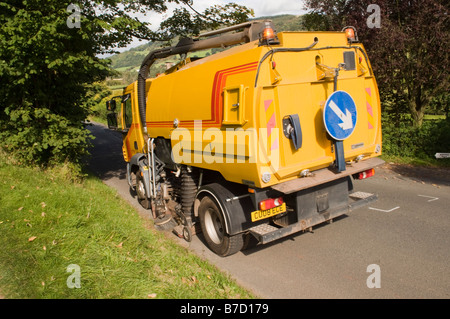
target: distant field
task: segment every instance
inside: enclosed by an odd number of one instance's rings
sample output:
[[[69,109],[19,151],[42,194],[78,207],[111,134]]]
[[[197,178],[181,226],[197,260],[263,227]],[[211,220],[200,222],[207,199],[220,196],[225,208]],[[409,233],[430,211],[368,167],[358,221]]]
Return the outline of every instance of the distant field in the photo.
[[[126,66],[125,67],[115,68],[116,71],[120,72],[133,71],[134,67]]]
[[[441,120],[445,119],[445,115],[431,115],[425,114],[424,117],[425,120]]]
[[[113,92],[112,96],[121,95],[124,87],[126,86],[122,85],[114,85],[116,86],[112,86],[108,87],[109,89],[113,91]]]

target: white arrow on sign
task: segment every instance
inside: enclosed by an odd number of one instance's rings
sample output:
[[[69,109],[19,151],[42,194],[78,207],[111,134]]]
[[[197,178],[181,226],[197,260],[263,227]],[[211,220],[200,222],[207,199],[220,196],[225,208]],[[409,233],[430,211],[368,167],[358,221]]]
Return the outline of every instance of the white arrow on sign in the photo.
[[[333,112],[344,122],[342,123],[337,124],[344,130],[352,129],[353,127],[352,115],[348,109],[346,109],[346,114],[344,114],[341,110],[334,102],[335,101],[330,101],[329,105]]]

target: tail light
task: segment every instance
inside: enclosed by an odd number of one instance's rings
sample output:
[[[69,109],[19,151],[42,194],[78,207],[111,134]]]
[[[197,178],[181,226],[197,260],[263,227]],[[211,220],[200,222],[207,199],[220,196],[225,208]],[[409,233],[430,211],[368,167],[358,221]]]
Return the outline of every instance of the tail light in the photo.
[[[259,203],[260,209],[261,210],[267,210],[275,207],[280,206],[284,203],[284,201],[282,197],[278,197],[280,198],[274,198],[276,199],[271,198],[264,200]]]
[[[367,178],[374,176],[375,172],[375,170],[374,169],[370,169],[365,171],[354,175],[352,176],[356,179],[360,179],[359,180]]]

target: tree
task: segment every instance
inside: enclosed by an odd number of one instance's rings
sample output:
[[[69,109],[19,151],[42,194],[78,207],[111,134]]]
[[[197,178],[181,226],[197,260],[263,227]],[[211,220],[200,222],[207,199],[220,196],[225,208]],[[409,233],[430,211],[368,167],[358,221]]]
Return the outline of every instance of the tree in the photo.
[[[90,136],[82,123],[89,114],[92,96],[101,89],[98,83],[113,74],[107,60],[100,59],[99,54],[114,53],[118,48],[127,46],[135,37],[150,41],[167,40],[181,33],[185,35],[198,33],[201,29],[218,27],[220,23],[239,23],[247,20],[252,11],[244,7],[232,4],[224,6],[213,6],[202,13],[195,11],[191,0],[78,0],[75,5],[73,0],[9,0],[0,2],[0,146],[8,152],[14,152],[25,162],[37,164],[46,164],[68,160],[77,164],[87,152]],[[148,22],[143,22],[132,16],[135,13],[153,11],[158,14],[167,11],[167,2],[174,2],[187,6],[190,10],[180,9],[156,31],[150,31]]]
[[[400,0],[393,1],[381,0],[375,2],[380,7],[381,28],[371,28],[367,21],[374,12],[367,8],[375,1],[353,0],[305,0],[305,7],[311,10],[306,27],[310,29],[316,26],[330,30],[340,30],[347,25],[352,25],[356,27],[362,41],[368,52],[380,90],[384,111],[396,112],[400,113],[405,111],[410,113],[417,127],[422,125],[424,114],[433,99],[437,96],[448,94],[449,86],[449,50],[450,38],[448,30],[450,29],[448,1],[438,0],[418,0],[414,1]]]

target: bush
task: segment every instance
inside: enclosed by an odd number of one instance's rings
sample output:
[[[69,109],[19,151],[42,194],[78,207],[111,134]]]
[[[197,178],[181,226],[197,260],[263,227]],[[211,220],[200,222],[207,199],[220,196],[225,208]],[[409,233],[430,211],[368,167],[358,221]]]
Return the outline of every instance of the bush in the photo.
[[[383,151],[385,155],[404,157],[414,157],[422,159],[429,159],[434,158],[435,154],[444,152],[446,153],[450,152],[450,121],[446,120],[424,120],[423,124],[420,128],[414,127],[411,117],[406,115],[397,115],[383,114],[382,120],[383,140]]]
[[[14,1],[14,5],[2,2],[0,13],[0,146],[9,154],[14,153],[23,164],[51,165],[68,161],[78,164],[86,153],[90,138],[82,123],[88,116],[93,97],[97,90],[95,83],[102,81],[106,77],[113,74],[108,65],[109,61],[100,59],[97,42],[96,31],[88,26],[89,21],[83,18],[83,28],[69,28],[67,24],[68,13],[66,9],[71,1],[55,0],[46,1],[45,5],[36,0]]]
[[[0,134],[1,146],[5,152],[12,154],[25,164],[38,165],[50,165],[67,161],[77,164],[79,164],[83,156],[88,154],[87,147],[92,137],[81,122],[73,123],[63,116],[52,113],[47,108],[19,108],[6,113],[10,121],[0,121]]]
[[[424,122],[422,126],[418,132],[418,140],[420,143],[421,148],[418,154],[422,153],[424,157],[425,156],[429,156],[433,157],[437,153],[450,153],[450,121],[446,120],[430,120]]]

